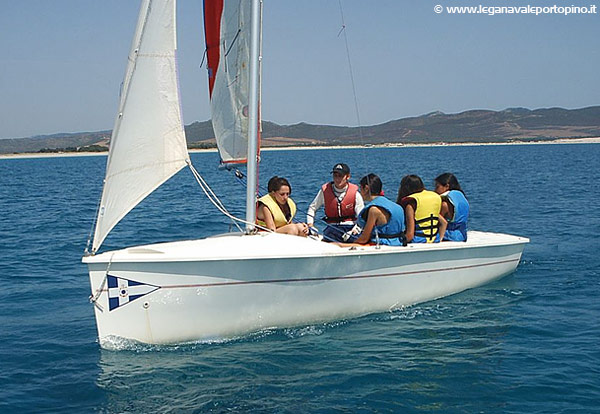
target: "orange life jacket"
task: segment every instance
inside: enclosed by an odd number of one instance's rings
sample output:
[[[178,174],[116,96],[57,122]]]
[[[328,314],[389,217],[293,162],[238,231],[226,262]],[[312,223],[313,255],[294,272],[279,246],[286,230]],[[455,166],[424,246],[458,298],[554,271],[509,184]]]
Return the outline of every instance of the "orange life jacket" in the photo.
[[[338,223],[349,220],[356,221],[355,204],[356,194],[358,190],[358,186],[349,182],[346,193],[341,201],[337,198],[333,190],[333,182],[328,182],[322,186],[322,189],[324,197],[325,221],[328,223]]]

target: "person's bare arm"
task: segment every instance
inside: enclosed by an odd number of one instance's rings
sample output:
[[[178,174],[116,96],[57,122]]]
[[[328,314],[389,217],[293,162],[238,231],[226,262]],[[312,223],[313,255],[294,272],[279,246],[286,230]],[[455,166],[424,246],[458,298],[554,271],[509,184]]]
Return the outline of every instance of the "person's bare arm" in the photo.
[[[443,216],[441,213],[438,217],[439,222],[438,227],[439,240],[442,241],[444,237],[448,222],[447,221]]]
[[[369,209],[369,212],[365,226],[361,234],[354,243],[361,244],[365,244],[370,242],[373,230],[377,223],[382,223],[386,222],[385,216],[379,207],[374,206]]]
[[[405,233],[406,241],[409,242],[413,241],[415,230],[415,212],[414,208],[412,204],[408,203],[404,208],[405,214],[406,229]]]
[[[449,203],[445,201],[442,201],[440,215],[444,217],[444,218],[451,217],[450,215],[449,208]]]
[[[258,218],[265,222],[267,228],[274,231],[276,230],[276,226],[275,225],[273,216],[271,212],[267,206],[263,204],[259,204],[259,211]]]

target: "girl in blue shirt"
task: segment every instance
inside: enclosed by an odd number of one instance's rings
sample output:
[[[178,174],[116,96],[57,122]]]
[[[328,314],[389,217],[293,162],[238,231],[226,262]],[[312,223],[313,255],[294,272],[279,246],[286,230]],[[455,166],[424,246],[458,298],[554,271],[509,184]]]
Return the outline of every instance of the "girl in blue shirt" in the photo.
[[[467,241],[467,224],[469,213],[469,204],[457,179],[452,173],[444,173],[435,178],[434,182],[435,186],[435,192],[442,196],[442,201],[441,214],[448,222],[447,228],[443,240],[448,241]]]

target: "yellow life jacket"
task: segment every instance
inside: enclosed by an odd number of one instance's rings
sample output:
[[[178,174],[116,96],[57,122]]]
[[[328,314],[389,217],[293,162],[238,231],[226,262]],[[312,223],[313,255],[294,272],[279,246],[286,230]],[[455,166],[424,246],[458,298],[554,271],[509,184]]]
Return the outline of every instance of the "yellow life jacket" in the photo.
[[[294,202],[291,198],[288,198],[287,201],[290,211],[290,216],[288,220],[275,199],[270,194],[266,194],[266,195],[258,199],[258,202],[264,204],[270,211],[273,216],[274,221],[276,228],[280,228],[287,224],[291,223],[292,220],[295,215],[296,211],[296,206]],[[257,219],[257,224],[261,226],[266,227],[266,223],[264,221]]]
[[[441,196],[434,192],[427,190],[420,191],[422,192],[412,194],[408,196],[416,201],[417,205],[415,212],[415,237],[419,237],[424,238],[427,243],[432,243],[436,241],[436,237],[438,234],[439,216],[442,201]]]

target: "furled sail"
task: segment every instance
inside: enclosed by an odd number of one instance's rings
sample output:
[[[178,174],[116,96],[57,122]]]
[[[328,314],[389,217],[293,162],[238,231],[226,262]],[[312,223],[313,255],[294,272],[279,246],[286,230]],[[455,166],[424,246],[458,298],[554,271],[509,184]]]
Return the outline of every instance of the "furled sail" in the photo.
[[[248,143],[249,68],[250,50],[251,2],[247,0],[204,0],[205,35],[208,64],[209,88],[212,116],[212,123],[222,162],[229,163],[246,163]]]
[[[176,0],[143,0],[136,30],[129,57],[128,65],[122,91],[118,114],[111,139],[104,187],[91,251],[96,252],[109,232],[125,215],[154,190],[185,166],[189,160],[180,108],[180,102],[175,54],[176,50]]]

